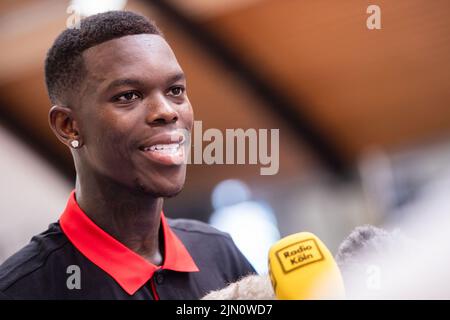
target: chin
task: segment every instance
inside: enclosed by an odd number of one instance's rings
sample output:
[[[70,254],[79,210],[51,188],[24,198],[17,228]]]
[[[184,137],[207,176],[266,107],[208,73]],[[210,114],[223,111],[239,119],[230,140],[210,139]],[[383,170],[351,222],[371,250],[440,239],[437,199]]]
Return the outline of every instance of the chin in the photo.
[[[183,189],[184,185],[184,181],[182,182],[183,183],[166,185],[162,186],[162,185],[157,188],[155,188],[153,193],[157,195],[159,197],[169,198],[174,197],[180,193]]]
[[[152,196],[153,197],[160,197],[169,198],[174,197],[180,193],[183,189],[184,185],[184,181],[180,182],[182,183],[169,183],[157,185],[147,185],[143,183],[138,183],[138,187],[140,191]]]
[[[166,192],[163,194],[158,195],[161,197],[167,198],[171,198],[177,196],[183,189],[183,187],[180,188],[169,192]]]
[[[134,181],[135,187],[139,188],[139,191],[149,195],[153,197],[159,197],[170,198],[175,196],[181,192],[184,186],[186,178],[186,167],[177,167],[158,171],[154,171],[150,174],[144,174],[137,176]]]

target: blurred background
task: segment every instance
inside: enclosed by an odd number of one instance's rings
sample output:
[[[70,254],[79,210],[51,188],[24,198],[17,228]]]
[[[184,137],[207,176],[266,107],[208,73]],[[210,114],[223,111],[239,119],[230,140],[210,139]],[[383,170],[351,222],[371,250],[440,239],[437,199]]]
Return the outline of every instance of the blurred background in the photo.
[[[314,232],[334,252],[353,227],[367,223],[380,226],[395,225],[408,218],[410,208],[423,206],[428,190],[443,194],[439,201],[447,202],[448,184],[440,182],[450,178],[450,7],[448,0],[371,0],[213,0],[120,1],[2,0],[0,4],[0,192],[0,263],[59,217],[74,186],[75,174],[70,153],[55,137],[48,126],[47,117],[50,105],[44,82],[43,65],[46,53],[55,38],[66,26],[73,5],[80,7],[85,15],[116,9],[138,12],[157,22],[175,52],[188,78],[188,94],[194,108],[195,119],[203,121],[203,131],[209,128],[280,129],[280,164],[278,174],[269,176],[260,175],[260,165],[189,165],[185,187],[182,193],[165,203],[166,216],[199,219],[228,232],[259,272],[266,272],[267,248],[280,237],[301,231]],[[377,4],[381,10],[381,30],[369,30],[366,25],[367,6]]]

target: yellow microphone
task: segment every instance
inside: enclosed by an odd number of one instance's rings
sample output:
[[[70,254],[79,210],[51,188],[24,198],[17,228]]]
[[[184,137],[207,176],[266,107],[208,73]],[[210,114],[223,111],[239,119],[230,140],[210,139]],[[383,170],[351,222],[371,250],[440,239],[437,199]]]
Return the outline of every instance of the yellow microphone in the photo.
[[[301,232],[286,237],[280,240],[272,246],[269,252],[269,274],[276,297],[282,300],[308,300],[331,299],[345,299],[345,289],[341,273],[331,253],[318,237],[311,233],[307,232]]]

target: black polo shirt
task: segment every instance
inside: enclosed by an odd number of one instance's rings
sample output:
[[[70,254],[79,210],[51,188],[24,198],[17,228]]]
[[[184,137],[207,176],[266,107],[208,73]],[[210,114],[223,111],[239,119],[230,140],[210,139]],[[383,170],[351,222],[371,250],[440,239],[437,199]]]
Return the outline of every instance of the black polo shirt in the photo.
[[[5,261],[0,267],[0,298],[25,299],[199,299],[210,291],[225,287],[229,283],[249,274],[256,272],[235,245],[229,235],[201,222],[187,219],[167,219],[162,211],[160,227],[164,238],[164,258],[161,266],[154,265],[131,250],[98,227],[78,206],[73,190],[66,207],[58,222],[50,225],[48,230],[32,238],[29,244]]]

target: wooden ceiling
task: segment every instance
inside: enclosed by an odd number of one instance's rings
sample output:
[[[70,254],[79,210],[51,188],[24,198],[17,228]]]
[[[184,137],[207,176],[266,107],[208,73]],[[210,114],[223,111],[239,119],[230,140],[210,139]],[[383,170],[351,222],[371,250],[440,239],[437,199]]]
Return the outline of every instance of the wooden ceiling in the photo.
[[[275,86],[298,101],[302,101],[306,111],[321,128],[331,137],[350,159],[355,159],[367,146],[375,145],[392,149],[448,136],[450,129],[450,20],[448,16],[450,4],[447,0],[427,1],[422,0],[370,1],[351,0],[347,1],[313,0],[309,1],[284,1],[262,1],[237,12],[230,12],[212,20],[207,24],[246,56],[246,60],[257,68],[262,68]],[[370,3],[381,7],[382,30],[367,30],[366,25],[366,9]]]

